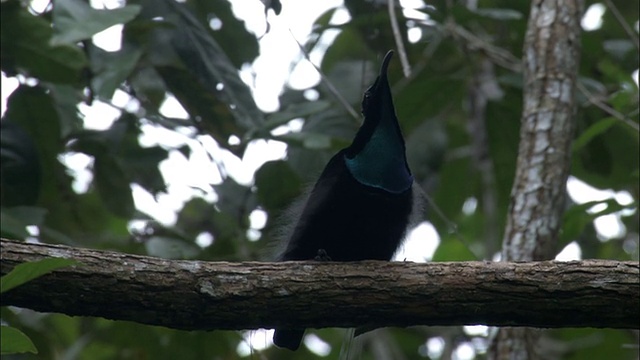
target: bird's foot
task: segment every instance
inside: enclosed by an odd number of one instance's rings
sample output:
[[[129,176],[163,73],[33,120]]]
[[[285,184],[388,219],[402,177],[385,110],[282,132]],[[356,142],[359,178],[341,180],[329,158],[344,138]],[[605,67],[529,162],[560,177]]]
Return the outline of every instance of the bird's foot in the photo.
[[[317,254],[314,259],[316,261],[329,261],[333,260],[331,258],[324,249],[318,249]]]

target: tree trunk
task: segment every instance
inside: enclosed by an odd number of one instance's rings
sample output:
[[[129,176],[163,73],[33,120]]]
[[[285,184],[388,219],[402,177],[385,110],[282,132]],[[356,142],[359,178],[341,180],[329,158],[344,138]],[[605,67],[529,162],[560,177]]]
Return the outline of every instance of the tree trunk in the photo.
[[[524,74],[524,107],[521,125],[519,153],[506,228],[503,241],[502,260],[507,261],[532,261],[552,259],[555,254],[562,213],[566,199],[566,184],[571,164],[571,146],[575,125],[575,93],[579,62],[580,38],[580,24],[583,8],[583,0],[534,0],[532,4],[523,50]],[[537,343],[540,335],[538,330],[502,328],[492,340],[488,359],[539,359]]]

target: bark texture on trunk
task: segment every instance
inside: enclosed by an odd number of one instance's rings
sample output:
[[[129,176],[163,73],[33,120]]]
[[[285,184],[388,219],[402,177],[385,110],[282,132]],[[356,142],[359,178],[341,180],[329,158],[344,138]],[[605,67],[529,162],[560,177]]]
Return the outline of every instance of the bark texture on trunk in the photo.
[[[511,201],[503,243],[502,257],[504,261],[531,261],[552,259],[557,251],[556,245],[566,198],[566,183],[571,165],[571,147],[575,126],[575,105],[576,82],[579,65],[581,22],[584,4],[582,0],[533,0],[524,45],[523,58],[524,106],[521,124],[520,141],[516,173],[511,194]],[[493,339],[488,358],[493,359],[536,359],[540,357],[538,343],[540,331],[532,329],[501,328]]]

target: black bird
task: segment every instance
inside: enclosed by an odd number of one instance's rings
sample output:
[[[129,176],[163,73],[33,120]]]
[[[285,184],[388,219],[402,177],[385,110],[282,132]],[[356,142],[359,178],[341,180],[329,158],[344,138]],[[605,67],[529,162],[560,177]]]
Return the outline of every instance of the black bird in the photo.
[[[417,203],[414,198],[418,191],[413,189],[413,177],[406,161],[404,140],[399,126],[387,77],[387,69],[394,51],[389,51],[384,58],[379,75],[373,84],[366,90],[362,103],[363,123],[350,146],[338,152],[328,163],[314,186],[294,227],[285,249],[278,260],[311,260],[320,254],[333,261],[390,260],[402,241]],[[276,329],[273,340],[277,346],[294,350],[298,349],[305,329]]]

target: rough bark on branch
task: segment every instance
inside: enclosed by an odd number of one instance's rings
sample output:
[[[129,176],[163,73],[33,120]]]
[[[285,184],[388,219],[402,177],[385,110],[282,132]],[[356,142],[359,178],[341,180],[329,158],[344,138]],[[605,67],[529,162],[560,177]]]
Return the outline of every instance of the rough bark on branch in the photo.
[[[1,306],[11,305],[43,311],[130,321],[187,330],[240,329],[283,327],[336,327],[482,324],[504,326],[638,328],[640,292],[639,263],[598,260],[566,262],[496,263],[492,262],[412,263],[392,263],[376,261],[353,263],[317,262],[239,263],[167,260],[157,258],[44,244],[32,244],[1,240],[1,274],[6,274],[18,264],[53,257],[72,258],[83,264],[60,269],[4,293],[1,298]]]

